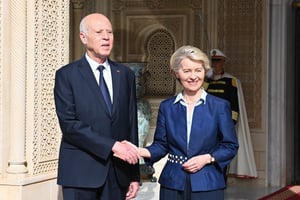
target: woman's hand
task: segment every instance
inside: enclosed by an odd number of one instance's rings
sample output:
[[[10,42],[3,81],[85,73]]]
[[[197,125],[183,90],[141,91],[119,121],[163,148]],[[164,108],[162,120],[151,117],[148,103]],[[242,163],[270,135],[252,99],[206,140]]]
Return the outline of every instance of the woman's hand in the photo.
[[[210,154],[203,154],[205,155],[201,155],[193,157],[188,160],[182,166],[184,170],[190,173],[195,173],[202,169],[205,165],[211,163],[211,158],[212,158]]]
[[[113,146],[112,150],[114,154],[113,154],[114,156],[119,158],[129,163],[130,164],[137,164],[139,161],[140,157],[138,149],[135,145],[128,141],[127,141],[123,140],[125,141],[119,142],[117,140]]]
[[[151,155],[148,149],[139,147],[138,149],[139,153],[140,156],[144,158],[150,158],[151,156]]]

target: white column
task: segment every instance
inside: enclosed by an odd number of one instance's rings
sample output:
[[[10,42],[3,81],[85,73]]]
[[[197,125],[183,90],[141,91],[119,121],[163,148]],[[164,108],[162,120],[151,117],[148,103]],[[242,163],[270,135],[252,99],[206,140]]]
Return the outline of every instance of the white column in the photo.
[[[71,44],[72,46],[72,60],[76,60],[81,58],[84,52],[81,42],[79,38],[80,31],[79,30],[79,25],[82,18],[84,14],[84,10],[85,2],[84,0],[71,0],[72,18],[71,16],[72,24],[72,40],[73,40]]]
[[[25,97],[26,65],[25,67],[26,59],[26,1],[12,0],[10,2],[11,9],[10,23],[11,33],[11,52],[10,57],[11,71],[10,106],[10,150],[7,173],[11,174],[23,174],[28,171],[26,166],[25,151],[25,108],[26,104]]]
[[[289,77],[287,73],[287,33],[287,19],[289,0],[269,0],[269,17],[268,24],[269,28],[268,61],[268,77],[269,75],[268,89],[269,93],[268,98],[269,105],[268,106],[268,149],[267,172],[267,184],[273,186],[282,186],[286,184],[286,176],[287,167],[286,169],[287,162],[286,157],[287,153],[286,148],[287,130],[286,123],[287,125],[287,89],[287,77]]]
[[[207,13],[208,17],[208,21],[206,22],[208,38],[209,42],[208,43],[208,48],[206,53],[209,53],[210,49],[214,48],[218,48],[218,42],[217,44],[218,34],[218,14],[219,16],[218,10],[218,6],[220,1],[216,0],[210,0],[208,1],[207,2],[208,6],[207,9],[208,9]]]

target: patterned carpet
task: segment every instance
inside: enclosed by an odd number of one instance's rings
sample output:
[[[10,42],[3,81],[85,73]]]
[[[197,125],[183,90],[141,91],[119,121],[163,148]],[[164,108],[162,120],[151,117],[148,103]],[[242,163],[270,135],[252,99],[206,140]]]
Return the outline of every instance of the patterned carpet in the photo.
[[[300,200],[300,185],[290,185],[292,186],[287,186],[277,191],[259,199],[260,200]]]

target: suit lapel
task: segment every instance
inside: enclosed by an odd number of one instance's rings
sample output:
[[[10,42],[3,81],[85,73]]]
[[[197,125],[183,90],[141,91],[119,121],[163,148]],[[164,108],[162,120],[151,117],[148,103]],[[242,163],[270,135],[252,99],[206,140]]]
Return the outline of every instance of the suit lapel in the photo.
[[[94,75],[89,64],[85,58],[84,56],[81,60],[79,68],[79,71],[82,76],[85,80],[87,84],[89,89],[93,90],[93,94],[95,94],[101,105],[108,115],[110,115],[108,109],[104,100],[104,98],[100,90],[99,85],[98,85]]]
[[[112,116],[114,113],[118,103],[120,103],[116,100],[120,98],[118,97],[120,92],[119,93],[120,87],[120,79],[121,71],[119,67],[116,63],[109,61],[109,62],[111,69],[112,77],[113,93],[113,101]]]

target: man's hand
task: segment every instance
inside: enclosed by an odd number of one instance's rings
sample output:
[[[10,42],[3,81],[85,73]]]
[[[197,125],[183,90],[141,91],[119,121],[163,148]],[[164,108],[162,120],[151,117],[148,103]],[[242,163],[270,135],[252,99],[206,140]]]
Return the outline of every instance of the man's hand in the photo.
[[[135,145],[125,140],[121,142],[118,142],[118,141],[113,145],[112,150],[113,152],[115,157],[117,157],[129,163],[130,164],[135,164],[139,162],[140,157],[138,149]]]
[[[131,182],[129,188],[128,187],[128,192],[126,194],[126,200],[128,200],[132,199],[136,197],[139,189],[139,182]]]

